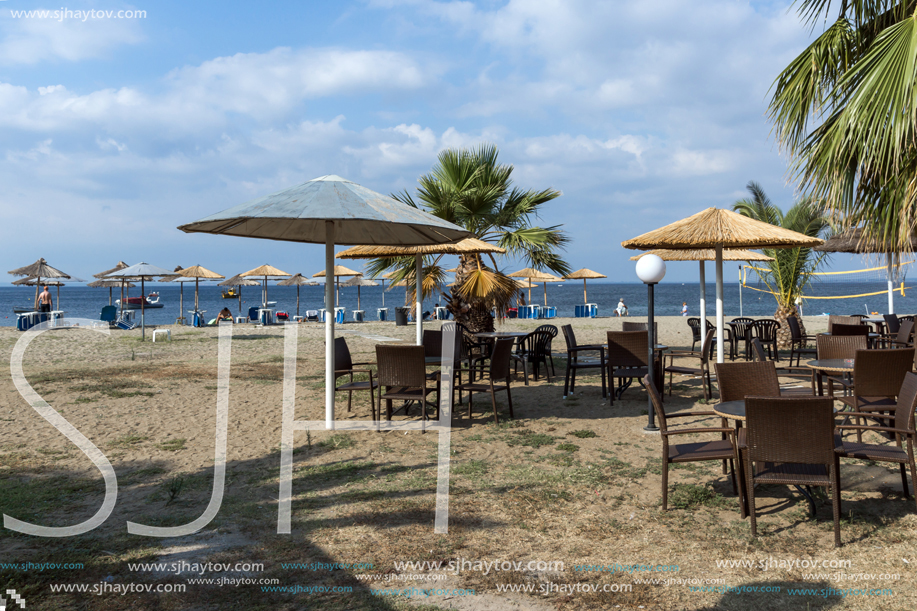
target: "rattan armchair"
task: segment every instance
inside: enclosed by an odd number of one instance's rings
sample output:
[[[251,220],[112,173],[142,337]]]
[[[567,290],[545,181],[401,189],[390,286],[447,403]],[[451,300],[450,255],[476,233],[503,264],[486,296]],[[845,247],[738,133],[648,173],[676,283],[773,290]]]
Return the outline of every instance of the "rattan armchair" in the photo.
[[[606,357],[605,346],[599,344],[595,345],[578,345],[572,326],[568,324],[561,327],[565,338],[567,353],[563,398],[566,399],[568,395],[574,393],[576,372],[583,369],[601,369],[602,395],[604,399],[607,395],[606,388]],[[583,358],[579,355],[583,353],[598,352],[598,359],[592,358]],[[644,339],[647,333],[643,333]]]
[[[895,437],[896,445],[883,445],[844,441],[842,446],[841,457],[871,461],[897,463],[899,465],[904,497],[909,498],[908,484],[905,465],[909,465],[911,476],[911,483],[915,490],[915,497],[917,497],[917,468],[914,456],[915,424],[915,407],[917,407],[917,374],[908,372],[899,391],[892,422],[885,426],[841,425],[835,428],[845,430],[855,430],[860,434],[864,431],[873,431],[881,434]],[[855,412],[847,415],[860,415],[871,418],[873,414],[859,414]],[[906,451],[902,446],[902,441],[906,441]]]
[[[851,411],[860,414],[866,413],[871,414],[870,418],[883,423],[891,418],[880,418],[879,414],[890,414],[895,410],[897,403],[897,395],[905,379],[906,374],[911,370],[915,355],[915,348],[858,350],[855,355],[853,382],[849,396],[838,397]],[[857,441],[862,442],[862,430],[857,429]],[[855,416],[857,425],[861,425],[863,416]],[[847,420],[851,417],[849,413],[844,413]]]
[[[616,394],[619,399],[632,382],[636,378],[642,385],[642,378],[648,374],[648,331],[607,331],[608,353],[607,363],[610,391],[610,404],[613,405]],[[615,389],[615,379],[619,380],[617,389]]]
[[[745,398],[745,408],[747,429],[746,446],[742,451],[752,535],[757,537],[755,484],[776,484],[802,486],[823,486],[831,489],[835,542],[836,547],[841,546],[840,525],[841,502],[840,495],[839,453],[842,449],[839,436],[835,436],[833,402],[830,397],[758,397],[750,396]]]
[[[809,389],[797,387],[785,387],[781,386],[781,395],[803,395],[812,396],[816,394],[815,379],[815,375],[814,370],[808,367],[798,366],[787,366],[777,368],[775,363],[776,372],[778,377],[786,377],[799,379],[808,381],[811,384]],[[766,354],[758,338],[752,338],[752,347],[754,356],[756,362],[763,362],[767,361]]]
[[[369,391],[372,419],[377,419],[374,397],[375,389],[379,386],[378,381],[373,379],[373,371],[370,367],[376,364],[369,362],[353,362],[352,357],[344,337],[334,339],[335,355],[335,392],[348,392],[347,412],[351,412],[353,391]],[[354,381],[354,374],[367,374],[368,380],[363,381]],[[349,375],[349,381],[337,387],[337,379]],[[365,366],[357,370],[354,366]]]
[[[839,323],[835,323],[832,327],[831,335],[840,336],[856,336],[861,335],[868,338],[871,329],[868,325],[862,324],[851,325]]]
[[[881,336],[882,341],[885,346],[890,348],[907,347],[913,346],[913,340],[914,322],[909,320],[900,320],[898,332],[894,334],[885,335]]]
[[[474,392],[490,392],[495,424],[499,424],[496,400],[496,391],[506,391],[510,418],[514,418],[510,386],[510,365],[513,346],[515,342],[515,338],[497,339],[490,359],[489,380],[476,382],[459,383],[457,387],[460,391],[465,391],[469,392],[468,414],[469,420],[472,416],[473,403],[472,398]]]
[[[858,316],[829,315],[827,332],[833,334],[833,328],[834,324],[855,325],[860,325],[862,321]]]
[[[427,406],[432,404],[438,416],[438,404],[428,400],[428,395],[437,391],[436,385],[429,386],[430,381],[426,374],[426,366],[423,346],[410,345],[406,346],[381,344],[376,344],[379,392],[378,399],[381,413],[382,400],[385,401],[387,421],[392,419],[392,400],[421,403],[422,420],[427,420]],[[405,403],[405,413],[410,403]]]
[[[670,430],[668,420],[673,418],[717,416],[711,411],[665,413],[661,397],[652,380],[646,374],[642,381],[652,400],[662,441],[662,510],[667,511],[668,481],[669,464],[713,460],[729,461],[734,467],[736,459],[736,451],[734,441],[734,430],[728,427],[698,427]],[[706,434],[717,433],[723,437],[718,440],[670,445],[669,438],[676,435],[695,434]],[[730,470],[733,493],[738,494],[735,469]]]
[[[709,364],[710,349],[715,333],[715,329],[708,329],[700,351],[684,351],[672,350],[666,353],[663,358],[663,374],[669,373],[668,393],[671,397],[673,384],[673,374],[677,373],[681,375],[700,376],[704,394],[705,400],[709,400],[712,395],[712,387]],[[697,367],[675,366],[675,358],[684,359],[697,359]],[[665,359],[670,363],[665,367]]]
[[[831,359],[854,359],[858,350],[865,350],[868,346],[868,337],[861,335],[842,336],[834,335],[818,335],[816,340],[817,350],[817,356],[818,360]],[[839,385],[846,390],[852,386],[851,380],[844,377],[828,376],[828,396],[834,396],[834,383]]]

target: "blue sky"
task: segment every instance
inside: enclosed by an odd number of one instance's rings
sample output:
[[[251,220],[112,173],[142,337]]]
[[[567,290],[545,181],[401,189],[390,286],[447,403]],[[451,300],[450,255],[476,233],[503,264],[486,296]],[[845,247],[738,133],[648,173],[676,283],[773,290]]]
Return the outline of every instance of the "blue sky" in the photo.
[[[810,35],[786,2],[709,1],[605,2],[524,0],[469,2],[414,0],[369,0],[352,2],[178,3],[66,2],[70,11],[146,11],[145,19],[14,19],[10,11],[62,8],[29,0],[0,1],[0,116],[2,236],[7,270],[43,258],[73,275],[87,278],[121,260],[171,267],[200,264],[228,276],[265,263],[309,276],[323,268],[323,247],[181,233],[175,226],[324,174],[338,174],[383,193],[412,189],[443,148],[494,142],[522,188],[557,188],[565,194],[546,208],[541,223],[563,224],[573,240],[565,256],[574,268],[587,267],[606,273],[611,281],[634,281],[633,263],[619,242],[711,206],[725,207],[744,195],[747,181],[758,180],[776,204],[786,208],[795,196],[765,117],[768,88],[779,70],[806,45]],[[678,265],[680,279],[695,279],[697,265]],[[835,267],[859,265],[843,254]]]

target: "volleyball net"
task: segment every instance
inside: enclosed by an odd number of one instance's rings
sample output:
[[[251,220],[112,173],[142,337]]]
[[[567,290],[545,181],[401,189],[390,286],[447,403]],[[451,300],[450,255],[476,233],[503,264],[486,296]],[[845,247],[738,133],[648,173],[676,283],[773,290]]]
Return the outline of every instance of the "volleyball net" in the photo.
[[[803,292],[802,299],[807,300],[823,300],[856,298],[888,294],[888,282],[891,278],[894,291],[904,296],[906,290],[914,287],[905,287],[906,274],[914,261],[898,262],[890,268],[886,266],[876,267],[860,270],[832,272],[817,272]],[[740,281],[743,289],[771,294],[775,294],[761,276],[770,273],[769,268],[751,265],[740,265]]]

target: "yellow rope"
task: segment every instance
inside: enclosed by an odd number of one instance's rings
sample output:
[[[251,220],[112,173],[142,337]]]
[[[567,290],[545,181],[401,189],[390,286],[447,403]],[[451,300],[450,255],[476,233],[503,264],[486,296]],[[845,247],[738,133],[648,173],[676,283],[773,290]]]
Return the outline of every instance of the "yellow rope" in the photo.
[[[882,291],[855,295],[833,296],[803,296],[803,299],[807,300],[814,299],[844,299],[880,295],[887,294],[887,289]],[[755,288],[750,286],[744,286],[745,289],[776,295],[774,292]],[[898,290],[902,296],[905,296],[905,289],[910,287],[906,287],[902,284],[899,288],[893,288],[893,292]]]
[[[854,274],[875,271],[883,271],[887,270],[887,266],[877,267],[860,270],[849,271],[829,272],[818,272],[811,274],[816,276],[827,275],[833,275]],[[747,265],[743,268],[749,268],[758,271],[770,271],[770,268],[759,268],[751,265]],[[900,263],[893,267],[900,267],[904,265],[908,265],[914,263],[914,261],[910,261],[906,262]],[[744,278],[743,283],[744,285]]]

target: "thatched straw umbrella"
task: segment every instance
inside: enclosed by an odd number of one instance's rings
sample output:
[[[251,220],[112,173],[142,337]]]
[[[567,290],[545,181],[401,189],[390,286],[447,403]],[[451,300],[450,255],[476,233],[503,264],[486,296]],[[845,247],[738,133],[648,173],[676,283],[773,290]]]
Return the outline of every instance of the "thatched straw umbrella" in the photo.
[[[378,286],[378,283],[368,279],[366,279],[361,276],[356,276],[343,283],[342,286],[349,287],[356,286],[358,290],[358,305],[357,310],[361,310],[360,289],[363,286]]]
[[[256,280],[245,278],[240,275],[236,275],[218,284],[218,286],[234,287],[238,288],[239,313],[242,314],[242,286],[260,286],[260,282]]]
[[[318,284],[307,279],[300,273],[298,273],[293,276],[285,280],[278,282],[278,286],[296,286],[297,290],[296,316],[299,316],[300,306],[300,286],[317,286]]]
[[[423,280],[422,259],[423,255],[465,255],[490,253],[505,254],[505,249],[476,238],[470,237],[451,244],[439,244],[420,246],[359,246],[348,249],[337,254],[337,258],[346,259],[364,259],[369,258],[415,256],[415,302],[416,342],[419,346],[422,342],[422,297],[423,293],[422,284]],[[383,289],[383,308],[384,304],[384,287]]]
[[[594,279],[607,278],[607,276],[586,268],[582,268],[564,277],[567,279],[582,279],[584,283],[584,304],[588,303],[586,280],[589,279]]]
[[[178,271],[178,275],[182,277],[195,279],[195,311],[199,311],[199,280],[202,278],[209,280],[223,279],[223,276],[205,268],[199,265],[194,266]]]
[[[87,284],[88,287],[95,288],[110,288],[110,294],[109,305],[113,305],[113,287],[121,287],[125,286],[125,282],[107,279],[100,279]],[[135,285],[127,282],[126,286],[130,287],[134,287]]]
[[[699,309],[700,315],[700,335],[702,339],[706,336],[706,299],[705,276],[705,261],[716,261],[716,251],[712,249],[682,250],[665,250],[659,249],[636,255],[629,259],[636,261],[648,254],[653,254],[667,261],[699,261],[700,305]],[[772,261],[773,258],[763,254],[751,251],[738,249],[724,249],[722,255],[724,261]]]
[[[823,240],[759,221],[728,210],[709,208],[692,216],[621,243],[623,247],[636,250],[650,250],[654,249],[679,250],[715,249],[716,275],[717,361],[723,362],[724,339],[722,265],[724,248],[783,248],[810,247],[822,244]]]
[[[262,307],[266,308],[268,303],[267,284],[268,278],[285,278],[292,275],[269,265],[266,264],[238,275],[244,277],[263,277],[262,302]]]
[[[543,283],[545,304],[547,306],[546,289],[546,282],[563,281],[563,279],[548,273],[543,272],[532,268],[526,268],[507,275],[510,277],[517,278],[524,278],[530,281],[530,285],[533,283]],[[531,303],[531,285],[529,287],[529,303]]]
[[[339,306],[340,297],[339,292],[339,278],[342,277],[361,276],[363,272],[358,272],[341,265],[335,265],[333,269],[333,278],[335,285],[335,301],[334,305],[331,309],[333,315],[334,307]],[[325,277],[326,270],[321,270],[321,271],[312,275],[313,278]]]
[[[53,278],[59,278],[70,279],[69,275],[47,264],[46,260],[41,258],[33,264],[7,272],[16,276],[32,277],[37,280],[35,298],[35,308],[38,309],[38,297],[39,293],[38,288],[40,282],[42,278],[52,279]]]
[[[828,239],[824,244],[813,249],[819,252],[833,253],[870,254],[884,254],[886,258],[887,270],[888,314],[894,314],[894,286],[895,276],[893,270],[895,260],[900,256],[900,252],[892,252],[878,240],[872,239],[860,228],[854,228],[835,235]],[[910,238],[910,248],[912,252],[917,251],[917,234],[912,232]]]

